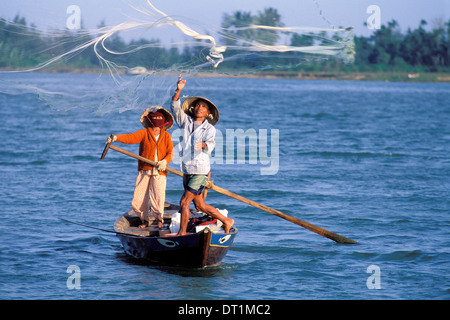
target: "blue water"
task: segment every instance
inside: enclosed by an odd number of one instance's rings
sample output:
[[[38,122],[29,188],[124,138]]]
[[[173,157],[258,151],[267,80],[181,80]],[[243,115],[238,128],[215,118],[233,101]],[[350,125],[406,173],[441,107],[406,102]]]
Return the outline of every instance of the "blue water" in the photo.
[[[450,161],[450,84],[445,84],[216,78],[188,79],[186,94],[206,96],[218,104],[222,116],[217,127],[225,139],[227,131],[255,129],[259,148],[263,145],[260,129],[267,129],[268,153],[276,174],[262,175],[261,170],[270,166],[258,153],[250,164],[247,145],[245,164],[237,163],[243,154],[226,159],[226,147],[223,143],[223,163],[217,160],[213,167],[214,184],[253,200],[357,241],[358,245],[341,245],[301,227],[243,203],[211,191],[206,201],[219,208],[227,209],[236,222],[239,234],[221,266],[194,270],[147,265],[126,256],[116,235],[61,222],[59,217],[110,229],[118,216],[129,209],[136,173],[136,161],[112,150],[104,161],[98,161],[107,136],[112,133],[132,132],[141,128],[139,117],[142,109],[125,111],[112,108],[113,112],[100,115],[92,105],[100,105],[90,93],[96,87],[101,94],[98,75],[32,74],[1,74],[0,79],[52,89],[64,88],[73,94],[72,108],[60,104],[57,99],[47,100],[27,86],[0,91],[0,175],[0,299],[197,299],[205,300],[252,299],[302,300],[307,299],[450,299],[449,263]],[[161,95],[167,108],[176,78],[170,79],[171,91],[157,86],[158,78],[142,83],[150,96]],[[180,177],[168,175],[167,201],[178,202],[183,190]],[[80,289],[69,289],[67,267],[77,265],[80,271]],[[120,146],[137,153],[137,146]],[[278,132],[279,144],[270,141]],[[371,273],[369,266],[375,266],[379,272]],[[0,83],[4,88],[12,82]]]

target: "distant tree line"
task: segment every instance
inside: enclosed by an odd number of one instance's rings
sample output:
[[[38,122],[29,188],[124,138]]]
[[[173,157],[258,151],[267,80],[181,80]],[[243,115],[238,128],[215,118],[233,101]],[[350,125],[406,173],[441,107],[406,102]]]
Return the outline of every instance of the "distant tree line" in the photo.
[[[408,29],[405,34],[400,31],[400,27],[396,21],[392,20],[375,32],[369,37],[355,37],[355,42],[356,56],[355,65],[363,67],[375,66],[379,69],[384,70],[388,69],[407,70],[413,67],[417,68],[423,71],[436,71],[449,70],[450,62],[450,20],[436,27],[429,31],[425,29],[428,23],[423,19],[416,30]]]
[[[335,59],[325,59],[310,63],[307,55],[299,53],[287,53],[284,57],[279,53],[268,52],[256,54],[251,59],[245,58],[231,59],[219,67],[229,70],[248,70],[256,67],[263,70],[265,66],[279,65],[279,57],[285,58],[284,67],[286,71],[299,71],[303,70],[326,71],[344,70],[359,71],[450,71],[450,21],[439,23],[431,29],[426,21],[422,20],[417,28],[402,32],[396,20],[392,20],[377,30],[369,37],[355,36],[355,63],[347,67]],[[28,25],[24,17],[17,15],[12,22],[0,18],[0,69],[25,69],[41,64],[94,38],[82,30],[68,30],[49,32],[48,35],[38,32],[35,24]],[[158,39],[148,40],[143,38],[127,42],[116,34],[106,41],[108,49],[118,52],[130,51],[131,48],[146,47],[130,54],[112,55],[100,48],[98,53],[119,65],[134,66],[142,66],[148,69],[163,69],[186,65],[195,65],[205,54],[203,46],[164,47]],[[268,7],[254,16],[250,12],[238,11],[231,14],[223,14],[222,27],[227,31],[220,40],[230,48],[225,55],[232,56],[239,51],[233,51],[233,46],[244,46],[255,41],[268,45],[275,45],[281,36],[273,30],[244,28],[251,25],[262,25],[278,27],[284,26],[276,9]],[[53,67],[59,70],[66,71],[98,68],[100,62],[90,47],[89,49],[67,57],[59,64]],[[293,33],[288,40],[292,46],[307,46],[321,43],[307,35]],[[104,26],[103,22],[99,27]]]

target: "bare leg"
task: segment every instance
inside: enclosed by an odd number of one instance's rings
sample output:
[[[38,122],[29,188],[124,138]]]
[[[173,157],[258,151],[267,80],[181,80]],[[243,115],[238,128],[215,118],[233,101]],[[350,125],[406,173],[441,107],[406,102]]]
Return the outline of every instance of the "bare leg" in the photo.
[[[221,214],[220,212],[210,205],[206,204],[202,195],[201,194],[199,195],[195,195],[194,199],[193,199],[195,207],[200,211],[204,212],[209,215],[216,219],[220,220],[223,224],[224,229],[226,234],[227,233],[228,233],[233,225],[234,225],[234,220],[230,218],[228,218]]]
[[[191,202],[194,198],[195,196],[196,195],[189,191],[185,191],[180,201],[181,213],[180,229],[177,235],[179,236],[187,234],[186,233],[186,231],[189,219],[190,213],[190,207],[189,207]]]

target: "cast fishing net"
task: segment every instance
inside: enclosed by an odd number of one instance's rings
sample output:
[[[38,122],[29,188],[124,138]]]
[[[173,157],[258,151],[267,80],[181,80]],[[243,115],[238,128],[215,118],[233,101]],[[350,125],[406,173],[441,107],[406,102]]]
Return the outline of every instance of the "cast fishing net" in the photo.
[[[82,87],[83,95],[75,94],[77,83],[49,83],[35,79],[27,82],[23,78],[3,80],[0,92],[19,94],[26,92],[37,93],[44,102],[54,109],[64,111],[75,108],[90,108],[98,115],[129,110],[142,110],[149,105],[165,105],[170,98],[176,77],[181,73],[185,79],[195,75],[216,75],[237,76],[257,74],[261,72],[282,72],[291,71],[306,63],[317,63],[331,59],[347,64],[353,62],[355,53],[352,28],[335,28],[324,16],[317,2],[313,0],[321,17],[328,23],[328,28],[285,26],[281,23],[274,23],[277,12],[270,9],[265,12],[264,19],[255,20],[250,13],[236,11],[230,14],[225,14],[221,27],[207,26],[191,18],[168,15],[157,8],[152,2],[143,0],[129,3],[136,15],[127,17],[128,21],[112,26],[103,26],[95,30],[58,31],[53,30],[45,31],[18,23],[2,21],[0,31],[16,34],[23,41],[41,39],[43,46],[35,54],[48,58],[29,67],[21,68],[20,72],[60,70],[70,61],[72,68],[81,57],[88,55],[90,63],[95,66],[97,76],[92,77],[92,85]],[[161,41],[157,38],[161,29],[174,29],[183,36],[184,41]],[[124,46],[119,37],[128,34],[139,35],[148,39],[158,39],[149,41],[131,41]],[[171,51],[181,58],[174,62],[167,58]],[[143,65],[136,65],[137,61]]]

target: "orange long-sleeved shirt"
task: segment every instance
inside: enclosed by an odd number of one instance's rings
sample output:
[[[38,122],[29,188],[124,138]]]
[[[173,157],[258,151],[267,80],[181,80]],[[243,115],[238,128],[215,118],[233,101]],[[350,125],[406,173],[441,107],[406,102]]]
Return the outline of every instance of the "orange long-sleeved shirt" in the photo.
[[[163,129],[161,131],[158,142],[157,143],[152,130],[145,128],[133,133],[127,134],[117,135],[117,141],[128,144],[135,144],[140,143],[139,150],[139,155],[154,162],[156,151],[157,149],[158,161],[166,160],[168,165],[173,160],[174,154],[174,149],[172,140],[170,134]],[[138,159],[138,170],[152,170],[152,166]],[[166,171],[159,171],[159,174],[167,176],[168,172]]]

